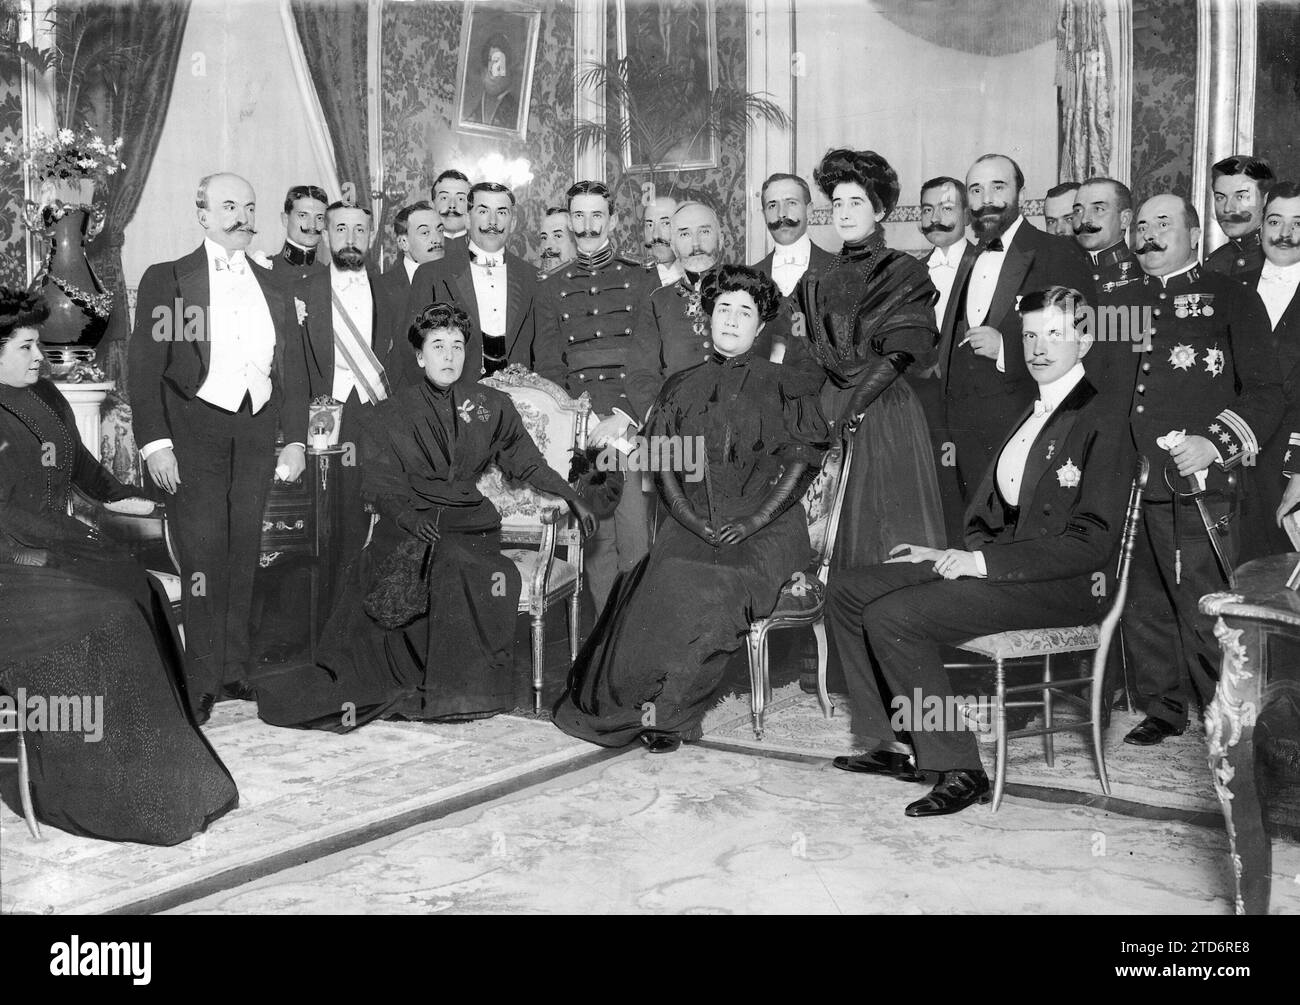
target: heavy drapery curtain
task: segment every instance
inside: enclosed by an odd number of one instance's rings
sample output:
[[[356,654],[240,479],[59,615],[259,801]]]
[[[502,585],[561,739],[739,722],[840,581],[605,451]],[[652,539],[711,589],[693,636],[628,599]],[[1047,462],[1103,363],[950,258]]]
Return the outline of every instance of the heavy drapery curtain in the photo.
[[[1113,64],[1106,32],[1103,0],[1062,0],[1057,53],[1057,83],[1059,90],[1061,143],[1059,178],[1076,180],[1109,175],[1112,144],[1112,96]]]
[[[124,61],[110,86],[98,87],[78,95],[78,111],[109,140],[122,136],[125,168],[112,179],[106,193],[104,229],[88,250],[94,268],[104,286],[114,294],[114,307],[101,353],[109,377],[125,388],[126,341],[129,334],[126,285],[121,261],[125,229],[134,216],[158,146],[180,60],[182,41],[191,6],[190,0],[138,0],[132,4],[102,3],[82,11],[92,21],[87,30],[101,36],[108,50],[130,49],[131,58]]]
[[[291,0],[290,6],[305,58],[332,143],[340,183],[355,183],[358,204],[370,206],[371,186],[368,146],[369,129],[368,94],[368,5],[364,2],[321,3],[317,0]]]

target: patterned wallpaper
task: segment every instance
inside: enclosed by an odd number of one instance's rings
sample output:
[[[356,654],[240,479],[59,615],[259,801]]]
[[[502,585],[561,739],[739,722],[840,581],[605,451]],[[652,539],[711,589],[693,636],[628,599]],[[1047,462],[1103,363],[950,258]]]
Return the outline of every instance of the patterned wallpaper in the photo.
[[[724,259],[743,260],[745,248],[745,138],[743,130],[724,131],[720,138],[718,167],[658,176],[657,183],[662,190],[668,178],[668,192],[680,201],[689,197],[709,205],[719,213],[724,243]],[[744,91],[746,82],[745,0],[715,0],[719,84]],[[615,245],[627,256],[638,259],[646,255],[641,246],[640,204],[641,196],[640,186],[649,179],[647,174],[629,174],[615,194],[620,225]],[[616,54],[614,5],[608,3],[608,54]],[[637,41],[630,37],[629,52]],[[606,114],[613,121],[613,109]],[[613,168],[607,177],[614,178]]]
[[[21,173],[10,164],[0,169],[0,284],[21,288],[25,287],[27,280],[25,242],[26,230],[21,220],[23,194]],[[11,141],[21,141],[22,119],[18,73],[16,68],[7,68],[0,76],[0,146]]]
[[[1159,192],[1171,190],[1190,195],[1195,121],[1195,74],[1197,43],[1197,6],[1179,0],[1133,0],[1133,90],[1131,187],[1137,203]]]
[[[547,0],[542,11],[525,143],[456,133],[452,128],[463,6],[458,3],[390,3],[383,6],[383,141],[387,198],[383,220],[386,264],[398,254],[390,229],[394,214],[405,202],[428,197],[433,178],[444,169],[455,166],[477,181],[476,164],[487,154],[497,152],[508,159],[528,158],[535,180],[515,191],[521,218],[508,248],[532,263],[540,252],[539,232],[544,208],[561,200],[572,179],[572,151],[569,134],[573,113],[573,6],[571,0]]]
[[[1300,139],[1296,135],[1295,124],[1300,117],[1300,7],[1271,0],[1260,4],[1257,10],[1258,41],[1254,130],[1254,152],[1268,161],[1280,179],[1300,179]]]

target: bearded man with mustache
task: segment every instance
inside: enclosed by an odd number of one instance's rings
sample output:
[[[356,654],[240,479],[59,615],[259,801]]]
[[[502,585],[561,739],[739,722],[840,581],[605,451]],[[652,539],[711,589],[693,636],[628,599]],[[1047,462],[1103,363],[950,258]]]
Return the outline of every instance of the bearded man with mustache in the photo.
[[[393,294],[366,265],[373,232],[372,215],[366,206],[334,201],[326,210],[325,241],[330,257],[329,269],[295,285],[293,295],[304,307],[299,311],[313,398],[326,395],[343,404],[338,444],[357,444],[363,425],[395,388],[412,381],[402,323],[405,293]],[[361,495],[362,461],[357,455],[356,463],[337,465],[340,524],[328,559],[332,596],[324,599],[321,624],[343,586],[343,573],[363,549],[369,523]]]
[[[1205,258],[1205,269],[1241,278],[1262,268],[1265,259],[1260,234],[1263,206],[1276,177],[1270,166],[1262,159],[1246,155],[1235,155],[1215,163],[1211,169],[1216,219],[1228,241]]]
[[[1024,361],[1017,304],[1023,295],[1057,285],[1080,291],[1089,305],[1096,305],[1095,286],[1079,248],[1072,239],[1047,235],[1025,222],[1019,205],[1025,177],[1014,160],[1002,154],[985,154],[972,165],[966,178],[971,227],[979,245],[975,260],[961,263],[953,283],[953,297],[959,305],[945,320],[940,343],[938,365],[944,392],[946,426],[950,435],[964,507],[969,505],[982,477],[1014,423],[1038,393]]]
[[[204,586],[182,590],[186,691],[196,722],[204,723],[220,695],[247,696],[251,658],[250,615],[253,582],[258,563],[263,512],[273,476],[295,481],[305,471],[309,389],[302,339],[294,315],[293,299],[245,253],[256,231],[256,198],[246,179],[223,172],[202,178],[196,191],[197,219],[204,233],[203,244],[183,258],[150,266],[141,279],[129,354],[128,382],[135,438],[152,482],[167,495],[170,527],[177,547],[182,583]],[[279,431],[288,443],[276,456],[274,446]]]

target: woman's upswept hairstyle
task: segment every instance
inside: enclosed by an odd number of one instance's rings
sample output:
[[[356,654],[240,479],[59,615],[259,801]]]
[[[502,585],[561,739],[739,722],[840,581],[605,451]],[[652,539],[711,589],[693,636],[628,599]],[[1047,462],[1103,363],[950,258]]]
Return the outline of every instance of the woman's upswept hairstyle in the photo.
[[[723,265],[706,274],[701,285],[701,303],[706,313],[711,316],[717,301],[723,294],[742,290],[753,298],[761,322],[765,323],[772,320],[779,310],[781,295],[774,281],[764,273],[741,265]]]
[[[41,293],[15,290],[5,287],[0,287],[0,349],[4,346],[18,329],[38,326],[49,317],[49,305]]]
[[[885,158],[872,150],[860,151],[840,148],[827,151],[814,173],[814,180],[827,198],[832,198],[835,187],[839,184],[849,182],[859,184],[870,198],[876,212],[890,213],[897,205],[900,193],[900,186],[897,174]]]
[[[427,333],[437,330],[448,329],[458,330],[467,341],[471,330],[471,324],[467,313],[455,304],[443,302],[437,302],[425,308],[410,327],[407,334],[409,342],[416,351],[422,351]]]

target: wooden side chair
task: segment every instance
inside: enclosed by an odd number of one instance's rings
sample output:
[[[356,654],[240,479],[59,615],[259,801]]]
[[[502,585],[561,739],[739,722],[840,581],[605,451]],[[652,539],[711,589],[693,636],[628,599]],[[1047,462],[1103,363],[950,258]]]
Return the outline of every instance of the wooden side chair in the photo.
[[[499,468],[492,466],[482,476],[477,487],[501,512],[503,544],[537,544],[537,551],[526,548],[504,548],[502,553],[516,563],[522,582],[518,611],[531,617],[533,709],[540,713],[545,651],[545,613],[556,604],[567,600],[571,665],[576,660],[579,640],[579,606],[583,577],[583,545],[579,529],[564,500],[535,491],[531,486],[507,482]],[[573,451],[585,448],[591,412],[590,398],[585,394],[573,400],[563,388],[515,363],[481,382],[509,394],[529,433],[549,464],[563,476],[567,476]],[[564,550],[563,558],[557,556],[557,547]]]
[[[24,708],[0,709],[0,736],[11,735],[16,736],[16,754],[12,757],[0,757],[0,764],[13,764],[17,766],[19,795],[24,817],[29,831],[36,840],[42,839],[32,800],[28,758],[25,741],[24,718]]]
[[[853,452],[853,442],[850,436],[828,453],[818,474],[802,501],[809,523],[810,537],[816,559],[813,568],[796,571],[782,588],[775,608],[769,616],[755,620],[751,625],[747,642],[747,651],[751,690],[751,712],[755,737],[763,740],[765,708],[771,700],[768,636],[774,630],[811,626],[816,640],[818,657],[817,693],[823,715],[829,719],[835,710],[826,688],[827,644],[824,616],[826,589]]]
[[[975,638],[959,643],[957,648],[983,656],[993,662],[995,679],[994,716],[996,762],[992,811],[998,811],[1005,785],[1008,740],[1041,735],[1047,766],[1054,764],[1053,737],[1055,733],[1091,729],[1094,758],[1103,794],[1110,795],[1102,739],[1103,703],[1106,699],[1104,683],[1108,654],[1117,632],[1127,595],[1130,567],[1149,467],[1145,458],[1140,458],[1138,471],[1132,485],[1121,540],[1113,599],[1105,616],[1098,624],[1046,629],[1013,630]],[[1064,679],[1053,678],[1052,657],[1057,654],[1093,651],[1091,672],[1086,676]],[[1005,682],[1005,661],[1033,659],[1042,661],[1042,681],[1008,687]],[[1043,727],[1007,731],[1006,708],[1041,708]],[[1058,699],[1089,711],[1089,718],[1058,723],[1054,718],[1054,700]],[[1035,699],[1007,701],[1009,695],[1037,692]],[[949,668],[971,668],[988,664],[948,663]],[[1090,690],[1090,699],[1066,689]]]

